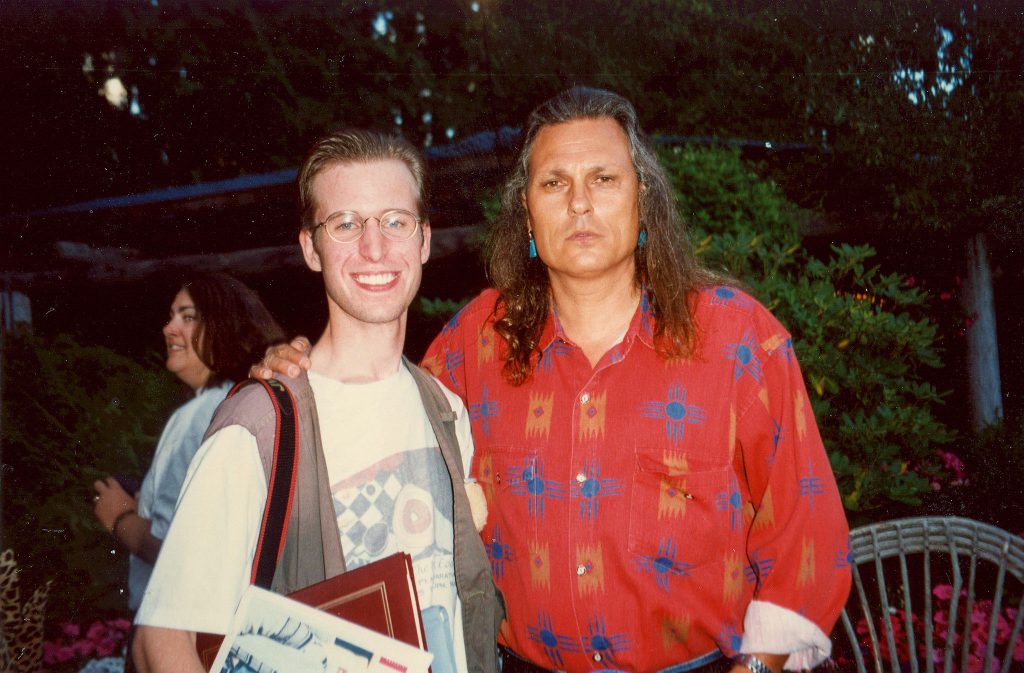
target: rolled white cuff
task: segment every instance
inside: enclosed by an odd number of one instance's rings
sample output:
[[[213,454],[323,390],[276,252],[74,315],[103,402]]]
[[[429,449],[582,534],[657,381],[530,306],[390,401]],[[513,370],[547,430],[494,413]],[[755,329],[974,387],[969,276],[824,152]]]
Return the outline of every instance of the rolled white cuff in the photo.
[[[744,620],[744,632],[740,653],[790,654],[783,667],[788,670],[803,670],[813,668],[829,657],[831,653],[831,642],[826,634],[815,624],[796,612],[768,602],[755,600],[748,605]]]

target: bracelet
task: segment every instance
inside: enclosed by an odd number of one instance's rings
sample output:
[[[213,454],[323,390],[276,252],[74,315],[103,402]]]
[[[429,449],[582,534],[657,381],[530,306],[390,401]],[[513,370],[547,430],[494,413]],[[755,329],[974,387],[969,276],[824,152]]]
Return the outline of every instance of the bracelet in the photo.
[[[136,513],[136,509],[127,509],[116,517],[112,524],[111,529],[111,534],[117,537],[117,533],[116,532],[118,525],[122,522],[124,518],[132,514]]]
[[[762,661],[755,656],[748,654],[741,654],[736,660],[738,663],[754,673],[772,673],[771,669]]]

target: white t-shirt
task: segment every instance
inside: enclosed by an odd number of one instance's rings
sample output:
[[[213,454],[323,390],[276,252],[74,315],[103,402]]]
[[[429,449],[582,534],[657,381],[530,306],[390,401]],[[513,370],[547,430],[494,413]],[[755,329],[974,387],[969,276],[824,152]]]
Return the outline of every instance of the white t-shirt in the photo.
[[[457,670],[467,671],[460,609],[454,580],[452,506],[450,481],[413,377],[404,366],[394,376],[368,384],[345,384],[311,372],[309,378],[317,406],[323,447],[346,566],[353,568],[401,550],[412,555],[421,609],[440,605],[451,617]],[[266,480],[254,436],[241,426],[227,426],[205,441],[193,461],[172,523],[135,621],[140,624],[202,632],[225,633],[249,577],[267,492]],[[457,416],[456,427],[466,475],[469,471],[473,447],[468,416],[460,399],[441,386]]]
[[[198,450],[215,411],[233,384],[229,381],[219,386],[201,389],[194,398],[176,410],[169,419],[162,432],[149,469],[142,482],[139,493],[138,515],[151,521],[150,533],[161,541],[166,535],[191,461]],[[129,559],[129,610],[137,610],[154,566],[132,554]]]

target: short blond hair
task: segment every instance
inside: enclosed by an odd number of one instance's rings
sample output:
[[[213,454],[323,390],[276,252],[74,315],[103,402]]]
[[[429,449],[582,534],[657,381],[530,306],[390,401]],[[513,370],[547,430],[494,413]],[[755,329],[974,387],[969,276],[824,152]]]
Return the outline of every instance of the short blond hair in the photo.
[[[306,229],[317,226],[314,219],[317,206],[311,185],[318,174],[334,165],[377,161],[398,160],[407,166],[416,183],[418,216],[427,218],[428,185],[425,162],[414,146],[402,137],[360,129],[341,129],[324,136],[315,142],[307,154],[300,169],[298,179],[301,226]]]

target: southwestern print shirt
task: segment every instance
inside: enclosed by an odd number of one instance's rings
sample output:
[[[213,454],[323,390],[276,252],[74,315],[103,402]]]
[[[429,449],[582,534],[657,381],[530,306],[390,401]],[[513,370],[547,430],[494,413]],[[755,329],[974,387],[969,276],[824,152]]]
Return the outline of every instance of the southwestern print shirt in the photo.
[[[654,318],[645,294],[624,338],[592,368],[582,351],[564,335],[554,311],[545,324],[531,380],[515,388],[501,376],[504,341],[492,330],[497,292],[487,289],[453,318],[429,349],[423,364],[464,399],[470,415],[476,448],[473,471],[488,498],[489,520],[482,533],[497,583],[507,602],[508,620],[501,641],[518,654],[544,668],[573,672],[609,669],[632,671],[682,670],[741,652],[791,652],[787,668],[811,666],[829,655],[829,633],[849,591],[848,527],[788,333],[764,307],[739,290],[717,286],[693,297],[698,348],[687,358],[665,359],[655,351]]]

